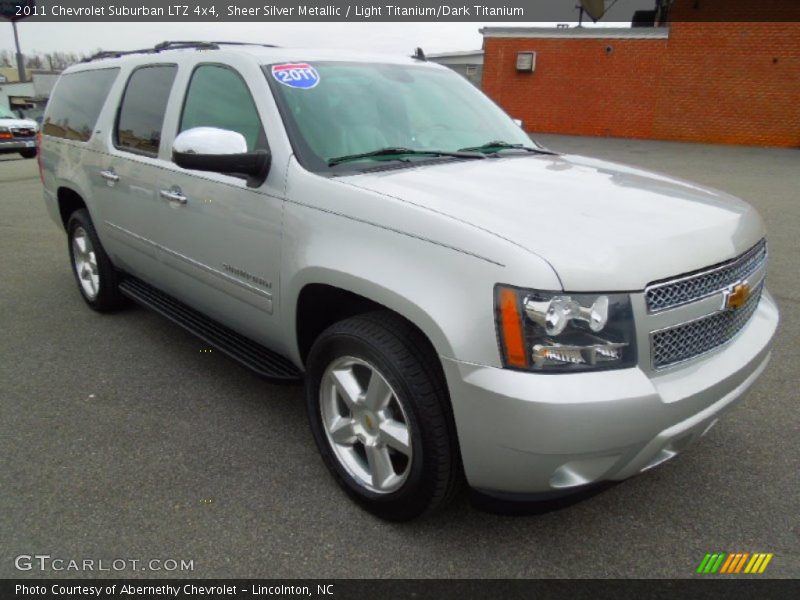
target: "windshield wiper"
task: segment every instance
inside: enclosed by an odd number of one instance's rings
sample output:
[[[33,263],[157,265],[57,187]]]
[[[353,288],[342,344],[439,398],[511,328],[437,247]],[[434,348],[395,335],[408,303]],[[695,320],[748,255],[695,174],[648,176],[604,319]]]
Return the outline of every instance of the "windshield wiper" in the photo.
[[[461,148],[458,152],[481,152],[486,154],[495,152],[499,150],[513,149],[514,150],[521,150],[533,153],[550,155],[554,155],[557,153],[541,148],[525,146],[520,143],[510,143],[498,140],[488,142],[479,146]]]
[[[441,156],[463,158],[472,158],[481,159],[486,157],[483,153],[464,150],[455,151],[423,150],[418,150],[402,147],[387,147],[368,152],[341,156],[332,158],[328,160],[328,166],[334,166],[341,163],[359,160],[385,157],[411,155],[416,156],[432,156],[436,157]]]

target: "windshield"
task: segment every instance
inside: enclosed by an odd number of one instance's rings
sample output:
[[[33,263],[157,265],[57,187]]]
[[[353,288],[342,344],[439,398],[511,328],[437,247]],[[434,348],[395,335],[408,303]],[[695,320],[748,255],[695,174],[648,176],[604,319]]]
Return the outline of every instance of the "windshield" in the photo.
[[[461,149],[481,147],[496,141],[532,148],[538,148],[524,132],[500,109],[461,76],[449,70],[412,65],[338,62],[274,64],[264,68],[274,93],[298,158],[307,169],[320,172],[373,167],[376,160],[431,160],[432,156],[424,151],[456,152]],[[388,148],[393,152],[342,162],[334,159],[373,152]],[[396,149],[407,149],[418,154],[401,155]],[[441,156],[443,161],[454,157]]]
[[[0,119],[13,119],[17,118],[9,109],[2,106],[0,106]]]

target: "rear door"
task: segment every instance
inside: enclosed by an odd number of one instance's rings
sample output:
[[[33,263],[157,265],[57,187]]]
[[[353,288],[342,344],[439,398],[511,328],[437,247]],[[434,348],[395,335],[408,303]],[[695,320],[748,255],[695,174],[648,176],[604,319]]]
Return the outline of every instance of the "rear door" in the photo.
[[[167,160],[158,176],[158,188],[162,198],[159,206],[160,240],[164,264],[169,274],[166,291],[221,322],[262,343],[272,346],[278,337],[274,320],[273,294],[277,295],[280,253],[283,194],[283,171],[279,168],[272,169],[266,181],[258,188],[247,187],[246,179],[223,173],[188,171]],[[176,133],[201,126],[219,128],[241,133],[246,139],[249,151],[268,148],[267,135],[249,85],[242,71],[229,64],[201,63],[193,66],[187,75],[184,95],[173,103],[177,108]],[[252,83],[266,87],[263,74]]]
[[[97,230],[107,249],[111,249],[104,236],[102,205],[97,203],[96,190],[104,192],[105,188],[99,174],[105,158],[105,149],[101,133],[98,127],[102,128],[101,114],[106,104],[116,103],[111,92],[121,71],[118,67],[69,72],[60,77],[51,95],[43,120],[41,147],[39,157],[48,209],[52,217],[57,223],[61,222],[56,195],[58,188],[63,186],[73,190],[82,196],[90,208]]]
[[[118,109],[112,132],[112,143],[99,168],[96,196],[102,200],[105,231],[114,239],[114,259],[121,268],[157,285],[163,284],[165,275],[156,240],[160,237],[158,213],[162,203],[156,188],[161,166],[158,157],[165,111],[177,72],[177,66],[173,64],[147,64],[133,69],[127,81]]]

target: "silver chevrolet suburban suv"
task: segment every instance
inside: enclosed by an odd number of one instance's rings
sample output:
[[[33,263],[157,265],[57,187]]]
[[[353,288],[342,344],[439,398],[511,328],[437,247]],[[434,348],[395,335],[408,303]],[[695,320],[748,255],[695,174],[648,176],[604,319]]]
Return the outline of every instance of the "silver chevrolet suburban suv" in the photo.
[[[629,477],[669,460],[707,432],[765,370],[778,320],[777,306],[765,287],[767,251],[763,221],[749,204],[722,192],[633,167],[549,151],[532,141],[520,126],[465,79],[417,54],[411,58],[212,42],[166,42],[148,50],[101,54],[64,72],[57,83],[44,118],[40,155],[46,205],[54,221],[65,229],[78,289],[91,309],[112,312],[127,297],[154,309],[271,380],[304,380],[310,427],[325,463],[342,488],[366,509],[386,519],[409,519],[443,506],[463,479],[477,491],[507,498],[543,498]]]

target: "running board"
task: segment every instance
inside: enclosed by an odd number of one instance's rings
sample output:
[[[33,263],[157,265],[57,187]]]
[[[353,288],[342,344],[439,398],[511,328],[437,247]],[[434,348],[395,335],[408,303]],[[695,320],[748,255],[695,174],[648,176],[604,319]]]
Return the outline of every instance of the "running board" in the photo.
[[[138,303],[166,317],[248,368],[268,379],[284,382],[299,381],[302,376],[296,367],[287,359],[242,335],[220,324],[192,308],[136,278],[126,277],[119,285],[120,292]]]

